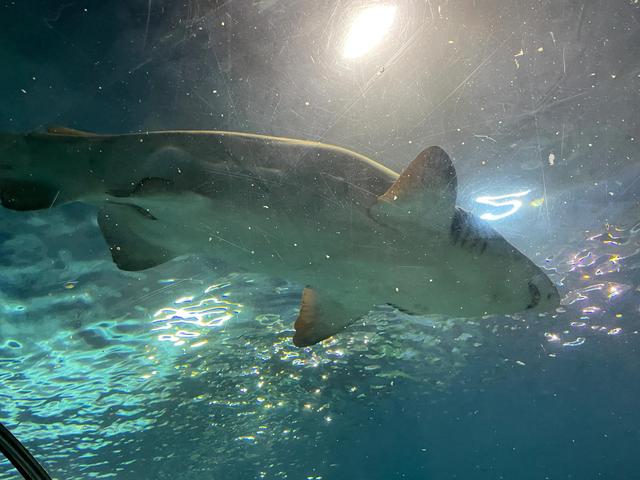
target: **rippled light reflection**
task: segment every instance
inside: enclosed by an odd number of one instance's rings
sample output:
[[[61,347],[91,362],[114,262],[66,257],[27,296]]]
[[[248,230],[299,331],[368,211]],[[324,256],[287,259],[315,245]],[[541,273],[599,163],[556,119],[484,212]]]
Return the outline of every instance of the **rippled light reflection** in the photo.
[[[583,337],[579,337],[572,341],[564,342],[562,345],[566,347],[573,347],[582,345],[587,340]]]
[[[191,344],[192,348],[200,347],[207,343],[206,339],[200,338],[213,328],[222,326],[241,311],[242,305],[230,301],[215,295],[210,295],[210,293],[228,285],[211,285],[204,291],[205,297],[194,302],[195,296],[185,296],[174,300],[173,305],[162,308],[155,313],[152,322],[155,326],[152,331],[166,331],[158,336],[159,341],[168,341],[177,346],[184,346],[188,340],[198,340]]]
[[[343,49],[343,56],[350,59],[360,57],[380,43],[389,30],[393,22],[396,11],[396,7],[391,5],[376,5],[364,8],[354,20],[346,37]]]
[[[574,347],[583,345],[590,335],[605,335],[613,337],[629,333],[637,334],[638,330],[626,329],[618,323],[624,320],[619,310],[634,299],[640,291],[629,283],[620,283],[620,272],[636,269],[640,258],[640,223],[632,226],[617,226],[607,224],[602,232],[595,234],[588,231],[585,240],[588,244],[579,251],[567,251],[564,255],[564,260],[559,261],[556,272],[560,276],[558,283],[569,287],[562,300],[562,305],[571,308],[572,317],[568,324],[568,328],[560,333],[545,333],[546,340],[566,347]],[[578,331],[581,336],[574,338]]]

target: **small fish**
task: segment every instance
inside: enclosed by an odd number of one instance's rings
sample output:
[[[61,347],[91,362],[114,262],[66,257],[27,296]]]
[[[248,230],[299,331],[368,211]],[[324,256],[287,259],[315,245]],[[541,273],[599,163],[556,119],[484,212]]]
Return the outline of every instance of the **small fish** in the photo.
[[[203,254],[242,269],[274,275],[305,284],[292,342],[299,347],[312,345],[333,335],[368,313],[375,305],[390,304],[413,314],[441,314],[462,317],[554,310],[559,304],[559,294],[550,279],[533,263],[482,220],[456,206],[457,176],[449,156],[439,147],[427,147],[400,174],[345,148],[314,142],[245,133],[217,131],[171,131],[116,135],[101,135],[58,127],[42,133],[0,135],[0,202],[13,210],[37,210],[76,201],[98,206],[98,224],[108,244],[115,264],[122,270],[134,271],[148,269],[184,254]]]

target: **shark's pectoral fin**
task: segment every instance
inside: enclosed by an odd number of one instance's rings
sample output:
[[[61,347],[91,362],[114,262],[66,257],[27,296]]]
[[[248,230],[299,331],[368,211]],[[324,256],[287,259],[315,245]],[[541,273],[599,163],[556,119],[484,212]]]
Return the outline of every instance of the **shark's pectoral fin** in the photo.
[[[151,243],[143,238],[139,231],[140,227],[144,228],[144,222],[156,221],[155,217],[149,212],[138,206],[124,203],[109,202],[98,212],[98,224],[109,247],[115,264],[122,270],[129,271],[138,271],[153,267],[166,262],[178,255],[160,246]]]
[[[342,303],[336,300],[329,295],[320,293],[310,287],[306,287],[303,292],[300,311],[294,325],[295,331],[293,339],[294,345],[301,347],[313,345],[337,333],[367,313],[369,308],[356,308],[351,305]]]
[[[370,209],[372,217],[384,224],[393,226],[408,222],[427,224],[434,228],[448,228],[455,212],[455,204],[457,192],[457,179],[454,167],[448,155],[439,147],[433,146],[424,150],[413,160],[396,181],[378,200]]]

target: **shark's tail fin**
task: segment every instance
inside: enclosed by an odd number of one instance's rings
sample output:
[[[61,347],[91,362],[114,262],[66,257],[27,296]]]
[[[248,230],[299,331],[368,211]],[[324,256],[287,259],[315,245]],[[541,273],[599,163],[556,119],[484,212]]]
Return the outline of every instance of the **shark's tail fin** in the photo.
[[[43,182],[23,180],[0,179],[0,203],[5,207],[14,210],[24,211],[50,208],[55,202],[59,192],[56,188]]]
[[[37,179],[30,175],[25,136],[16,134],[0,134],[0,204],[6,208],[23,211],[48,208],[54,203],[59,190],[45,180]]]
[[[7,208],[20,211],[45,209],[60,204],[76,201],[85,193],[86,185],[82,182],[71,183],[68,178],[69,173],[64,164],[73,159],[66,159],[75,149],[70,147],[74,144],[82,146],[82,142],[98,135],[63,127],[50,127],[44,132],[36,132],[25,134],[8,134],[0,133],[0,204]],[[64,179],[66,188],[61,187]]]

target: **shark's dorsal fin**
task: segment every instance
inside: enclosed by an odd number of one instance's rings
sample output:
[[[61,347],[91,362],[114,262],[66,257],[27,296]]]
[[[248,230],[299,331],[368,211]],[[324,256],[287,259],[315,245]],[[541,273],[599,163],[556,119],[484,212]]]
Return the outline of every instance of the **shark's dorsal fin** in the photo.
[[[99,135],[94,133],[79,130],[67,127],[57,126],[49,126],[46,131],[48,134],[55,135],[68,136],[91,137]]]
[[[370,209],[372,216],[383,223],[397,225],[408,222],[428,225],[434,228],[448,228],[455,212],[455,204],[457,192],[457,179],[455,169],[449,157],[444,150],[436,146],[432,146],[422,151],[409,165],[395,182],[378,200]]]

